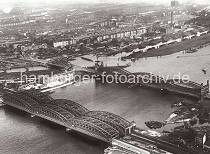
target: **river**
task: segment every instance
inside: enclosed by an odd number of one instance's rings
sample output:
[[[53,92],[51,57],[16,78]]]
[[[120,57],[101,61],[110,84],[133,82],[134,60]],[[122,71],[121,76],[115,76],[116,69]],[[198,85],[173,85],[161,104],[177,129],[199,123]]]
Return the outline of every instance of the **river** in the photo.
[[[172,110],[171,105],[175,100],[182,96],[171,94],[162,95],[160,91],[137,87],[133,88],[129,88],[125,85],[107,84],[96,83],[92,80],[91,82],[81,83],[80,86],[72,85],[68,87],[58,89],[51,95],[54,98],[70,99],[79,103],[91,110],[100,110],[112,112],[123,117],[130,121],[135,121],[138,127],[145,129],[147,129],[144,122],[150,120],[155,120],[162,121],[168,118],[169,115]],[[103,144],[88,140],[83,137],[70,133],[65,132],[64,128],[37,118],[32,118],[28,115],[7,107],[0,107],[0,154],[52,154],[102,154],[105,147]],[[160,59],[154,58],[140,59],[134,63],[130,61],[131,65],[128,69],[130,71],[146,71],[154,73],[161,71],[164,73],[169,72],[170,74],[179,70],[180,70],[184,73],[188,72],[193,77],[192,79],[196,81],[200,81],[204,82],[209,76],[208,72],[206,76],[199,70],[203,67],[208,67],[207,59],[209,59],[208,55],[204,56],[209,50],[205,49],[201,49],[198,53],[193,53],[196,55],[198,54],[197,59],[190,53],[191,58],[185,54],[186,58],[176,58],[183,53],[179,53],[159,58]],[[118,63],[124,64],[127,63],[118,61],[118,57],[110,57],[108,58],[104,57],[104,61],[109,65],[113,65]],[[92,63],[83,61],[79,58],[72,63],[79,65],[92,65]],[[170,129],[170,126],[169,126],[163,129]],[[163,68],[163,65],[168,66]]]

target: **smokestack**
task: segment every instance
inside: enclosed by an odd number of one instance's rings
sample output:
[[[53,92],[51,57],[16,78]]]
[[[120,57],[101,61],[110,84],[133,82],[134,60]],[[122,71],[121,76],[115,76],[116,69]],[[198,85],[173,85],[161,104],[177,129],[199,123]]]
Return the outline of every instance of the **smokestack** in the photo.
[[[171,11],[171,27],[173,28],[174,25],[173,20],[173,11]]]

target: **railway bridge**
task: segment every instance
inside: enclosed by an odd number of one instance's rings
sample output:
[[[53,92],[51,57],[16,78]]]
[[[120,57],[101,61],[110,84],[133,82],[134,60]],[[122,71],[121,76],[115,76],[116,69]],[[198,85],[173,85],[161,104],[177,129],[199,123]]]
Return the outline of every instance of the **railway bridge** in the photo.
[[[68,129],[76,131],[106,142],[111,142],[113,138],[121,136],[125,136],[131,133],[136,124],[130,122],[119,116],[108,112],[102,111],[91,111],[79,104],[75,102],[69,100],[61,99],[53,99],[48,95],[35,90],[21,91],[15,91],[5,88],[3,90],[3,100],[5,104],[21,110],[33,115],[43,118],[61,125]]]
[[[96,74],[101,78],[106,78],[101,80],[104,81],[109,81],[109,82],[114,81],[118,81],[115,83],[126,83],[132,86],[141,86],[159,89],[163,91],[167,91],[180,94],[191,96],[197,98],[201,100],[205,98],[209,95],[209,82],[208,80],[206,84],[201,83],[201,84],[191,81],[185,81],[181,79],[165,79],[162,77],[155,75],[151,73],[143,72],[138,72],[132,73],[124,69],[125,67],[116,66],[112,67],[106,67],[100,66],[97,70]],[[109,78],[113,79],[109,80]]]

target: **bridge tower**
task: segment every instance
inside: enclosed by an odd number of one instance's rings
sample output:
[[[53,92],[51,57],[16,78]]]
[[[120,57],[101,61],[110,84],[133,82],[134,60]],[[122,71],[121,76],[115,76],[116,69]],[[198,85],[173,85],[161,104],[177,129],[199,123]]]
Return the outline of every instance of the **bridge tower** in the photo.
[[[129,127],[125,129],[125,133],[124,136],[129,135],[133,132],[136,127],[136,123],[133,121],[132,121],[130,126]]]
[[[209,92],[209,80],[207,80],[207,84],[205,86],[202,82],[201,84],[200,97],[200,102],[203,102],[204,98]]]

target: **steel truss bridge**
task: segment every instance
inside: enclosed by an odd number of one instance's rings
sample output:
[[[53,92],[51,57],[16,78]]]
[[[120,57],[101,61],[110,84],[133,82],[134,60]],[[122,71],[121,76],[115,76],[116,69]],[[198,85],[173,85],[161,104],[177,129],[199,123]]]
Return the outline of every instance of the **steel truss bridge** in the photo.
[[[132,86],[137,86],[137,85],[154,88],[164,90],[175,93],[191,96],[200,99],[206,98],[209,94],[209,82],[208,80],[206,85],[197,83],[192,81],[184,81],[180,79],[167,79],[167,80],[163,78],[153,74],[145,72],[140,72],[132,73],[124,69],[124,67],[117,66],[111,67],[105,67],[102,66],[97,70],[96,74],[100,77],[111,77],[118,81],[118,83],[127,83]],[[110,80],[106,78],[107,79],[102,81],[105,81]],[[133,80],[128,80],[131,79]]]
[[[102,111],[90,111],[83,106],[75,102],[69,100],[61,99],[53,99],[48,95],[34,90],[22,91],[13,91],[9,89],[4,88],[3,93],[3,99],[4,103],[8,105],[29,113],[36,116],[43,118],[61,125],[68,129],[76,131],[106,142],[111,142],[113,138],[130,134],[134,126],[134,124],[128,121],[117,115],[108,112]]]

